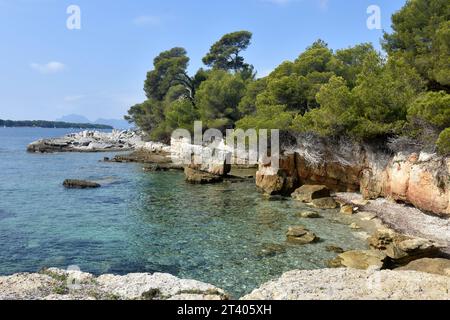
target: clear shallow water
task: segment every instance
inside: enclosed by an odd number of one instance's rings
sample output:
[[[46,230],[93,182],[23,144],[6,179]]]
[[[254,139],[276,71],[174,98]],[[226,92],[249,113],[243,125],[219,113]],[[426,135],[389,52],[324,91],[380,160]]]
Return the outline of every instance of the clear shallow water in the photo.
[[[340,221],[340,216],[335,209],[322,211],[324,219],[298,219],[296,214],[309,208],[294,201],[267,201],[257,192],[253,181],[205,186],[194,186],[185,183],[182,172],[144,173],[141,165],[98,162],[104,157],[112,154],[67,153],[44,155],[26,153],[26,144],[43,137],[59,136],[74,130],[22,128],[0,128],[0,274],[5,275],[20,272],[35,272],[44,267],[65,267],[76,264],[84,271],[94,273],[167,272],[183,278],[190,278],[211,283],[228,291],[235,297],[248,293],[263,283],[293,269],[313,269],[325,267],[325,261],[336,255],[325,251],[326,245],[337,245],[347,249],[365,248],[365,242]],[[303,246],[290,245],[285,242],[285,233],[289,225],[304,225],[323,239],[320,243]],[[105,186],[94,190],[65,190],[61,183],[67,178],[98,180]],[[278,254],[267,255],[261,250],[275,245]]]

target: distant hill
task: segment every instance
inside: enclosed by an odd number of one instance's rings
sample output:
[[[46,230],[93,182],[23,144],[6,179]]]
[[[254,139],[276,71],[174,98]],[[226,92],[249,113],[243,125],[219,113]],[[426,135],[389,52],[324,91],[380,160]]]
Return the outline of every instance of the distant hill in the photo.
[[[29,127],[52,128],[69,128],[92,129],[113,129],[113,127],[108,125],[103,125],[88,123],[74,123],[58,121],[30,120],[20,121],[4,120],[0,119],[0,127]]]
[[[93,122],[84,116],[76,114],[70,114],[57,119],[55,120],[58,121],[73,123],[83,123],[96,124],[107,125],[112,127],[116,129],[128,129],[132,127],[126,120],[116,119],[108,119],[100,118]]]
[[[91,121],[87,118],[81,115],[74,114],[70,114],[70,115],[63,116],[60,118],[59,118],[55,120],[59,122],[78,123],[91,123]]]

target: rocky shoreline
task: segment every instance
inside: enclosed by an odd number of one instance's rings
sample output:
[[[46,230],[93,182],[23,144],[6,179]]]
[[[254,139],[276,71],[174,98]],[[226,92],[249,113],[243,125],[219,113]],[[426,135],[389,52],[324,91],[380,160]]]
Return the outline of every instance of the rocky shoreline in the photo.
[[[260,287],[242,299],[449,299],[450,275],[450,260],[444,259],[450,255],[450,229],[446,203],[450,191],[446,180],[448,160],[427,158],[423,155],[406,157],[401,156],[379,160],[373,151],[352,146],[348,155],[336,153],[330,155],[331,149],[316,157],[310,147],[301,146],[283,156],[278,171],[261,164],[256,175],[256,186],[269,197],[290,195],[292,200],[306,203],[317,210],[338,208],[351,221],[349,226],[368,241],[368,250],[345,251],[340,248],[329,248],[338,255],[329,263],[330,269],[292,271]],[[14,275],[10,277],[0,277],[0,293],[3,287],[12,286],[0,299],[109,299],[144,299],[150,297],[156,299],[226,299],[230,297],[224,292],[212,286],[195,282],[194,288],[175,291],[154,284],[159,275],[137,274],[120,277],[109,275],[96,278],[92,275],[71,273],[50,268],[50,273]],[[223,162],[184,166],[172,162],[173,148],[158,143],[144,142],[138,134],[127,132],[106,134],[85,132],[60,139],[41,140],[30,145],[28,152],[96,152],[100,151],[129,150],[134,151],[127,155],[118,155],[112,159],[107,158],[103,161],[124,163],[131,162],[143,164],[146,171],[184,170],[187,182],[200,184],[219,183],[226,179],[240,179],[244,178],[231,175],[233,168]],[[299,224],[287,229],[286,240],[299,245],[308,245],[319,240],[319,236]],[[60,281],[69,277],[79,277],[93,280],[77,291],[65,287]],[[416,203],[419,208],[427,207],[435,215],[428,215],[418,209],[378,197],[387,196],[392,200]],[[57,288],[62,287],[61,294],[54,295],[49,287],[56,285],[48,277],[58,280]],[[433,198],[436,202],[424,201],[416,185],[411,188],[410,184],[416,184],[424,189],[424,196]],[[317,212],[304,212],[299,216],[304,219],[321,217]],[[166,275],[172,279],[169,283],[177,288],[185,281]],[[369,284],[377,279],[381,279],[376,288]],[[28,296],[29,287],[40,289]],[[205,286],[205,290],[200,292],[196,286]],[[118,293],[131,291],[133,295]],[[361,191],[361,194],[348,192]]]

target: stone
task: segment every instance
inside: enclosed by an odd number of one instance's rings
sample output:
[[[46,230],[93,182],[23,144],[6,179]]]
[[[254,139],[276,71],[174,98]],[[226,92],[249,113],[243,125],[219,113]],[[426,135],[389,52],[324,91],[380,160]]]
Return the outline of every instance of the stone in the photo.
[[[379,230],[367,239],[369,244],[373,249],[383,250],[392,261],[397,265],[403,265],[420,258],[435,258],[440,254],[440,250],[443,246],[431,240],[407,236],[405,235],[399,234],[391,230],[385,229],[387,230]]]
[[[285,245],[277,244],[263,244],[261,248],[257,255],[257,256],[262,258],[273,257],[279,254],[285,253],[286,251],[286,247]]]
[[[450,277],[450,259],[437,258],[431,259],[433,258],[424,258],[422,259],[415,260],[404,266],[394,270],[408,270],[428,273],[432,274],[436,274]]]
[[[353,251],[348,251],[343,253],[338,256],[341,261],[341,264],[346,267],[357,269],[366,270],[370,267],[375,267],[379,269],[383,268],[387,260],[387,255],[381,251],[375,250],[355,250]]]
[[[352,205],[344,205],[342,206],[341,207],[340,212],[343,214],[349,215],[353,215],[354,211],[354,209]]]
[[[287,272],[277,279],[267,282],[251,293],[240,299],[245,300],[294,300],[298,301],[335,300],[450,300],[449,281],[448,277],[420,272],[383,270],[379,271],[371,271],[346,268],[338,268],[334,269],[304,270],[295,270]]]
[[[184,174],[185,172],[186,181],[193,184],[211,184],[216,183],[223,182],[223,178],[222,176],[214,175],[209,173],[196,170],[192,169],[188,167],[185,167]]]
[[[330,191],[326,186],[320,185],[305,185],[295,190],[291,195],[293,199],[307,203],[311,203],[313,200],[322,198],[326,198],[330,197]]]
[[[289,227],[289,229],[286,235],[287,237],[288,242],[295,244],[302,245],[313,243],[318,241],[319,239],[315,234],[306,229],[302,226],[292,226],[294,227]]]
[[[298,214],[298,217],[303,218],[308,218],[312,219],[321,218],[321,216],[318,212],[312,211],[305,211]]]
[[[328,198],[324,198],[316,199],[312,200],[312,204],[315,208],[324,209],[336,209],[338,206],[337,202],[332,198],[330,197],[326,197]]]
[[[63,182],[63,186],[66,188],[71,189],[80,189],[97,188],[101,187],[101,185],[95,182],[93,182],[85,180],[78,180],[68,179]]]
[[[339,253],[337,254],[344,253],[344,249],[343,249],[340,247],[332,245],[330,245],[326,247],[326,251],[330,252]]]
[[[342,259],[338,258],[340,257],[335,257],[337,258],[331,259],[326,261],[326,266],[329,268],[340,268],[345,267],[342,264]]]

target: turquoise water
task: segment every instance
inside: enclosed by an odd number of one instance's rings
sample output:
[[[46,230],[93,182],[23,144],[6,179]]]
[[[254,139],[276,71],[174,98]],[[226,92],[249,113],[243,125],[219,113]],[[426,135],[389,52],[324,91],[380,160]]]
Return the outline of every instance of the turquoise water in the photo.
[[[5,275],[20,272],[35,272],[44,267],[66,268],[71,265],[77,265],[84,271],[97,274],[108,273],[124,274],[134,272],[167,272],[183,278],[189,278],[211,283],[228,291],[235,297],[248,293],[263,283],[293,269],[313,269],[325,267],[325,261],[336,255],[325,251],[326,245],[336,245],[349,249],[365,248],[365,244],[347,225],[340,222],[341,217],[336,210],[321,211],[325,219],[300,219],[295,215],[307,207],[294,201],[268,201],[258,193],[252,181],[204,186],[186,185],[182,172],[144,173],[140,164],[103,163],[98,160],[113,154],[64,153],[60,154],[29,154],[25,151],[28,143],[43,137],[60,136],[70,131],[60,129],[0,128],[0,274]],[[289,225],[303,224],[323,239],[320,243],[303,246],[290,245],[285,242],[285,233]],[[92,190],[67,190],[62,187],[63,180],[68,178],[98,180],[103,184],[103,188]],[[276,250],[270,254],[262,249],[275,246]]]

